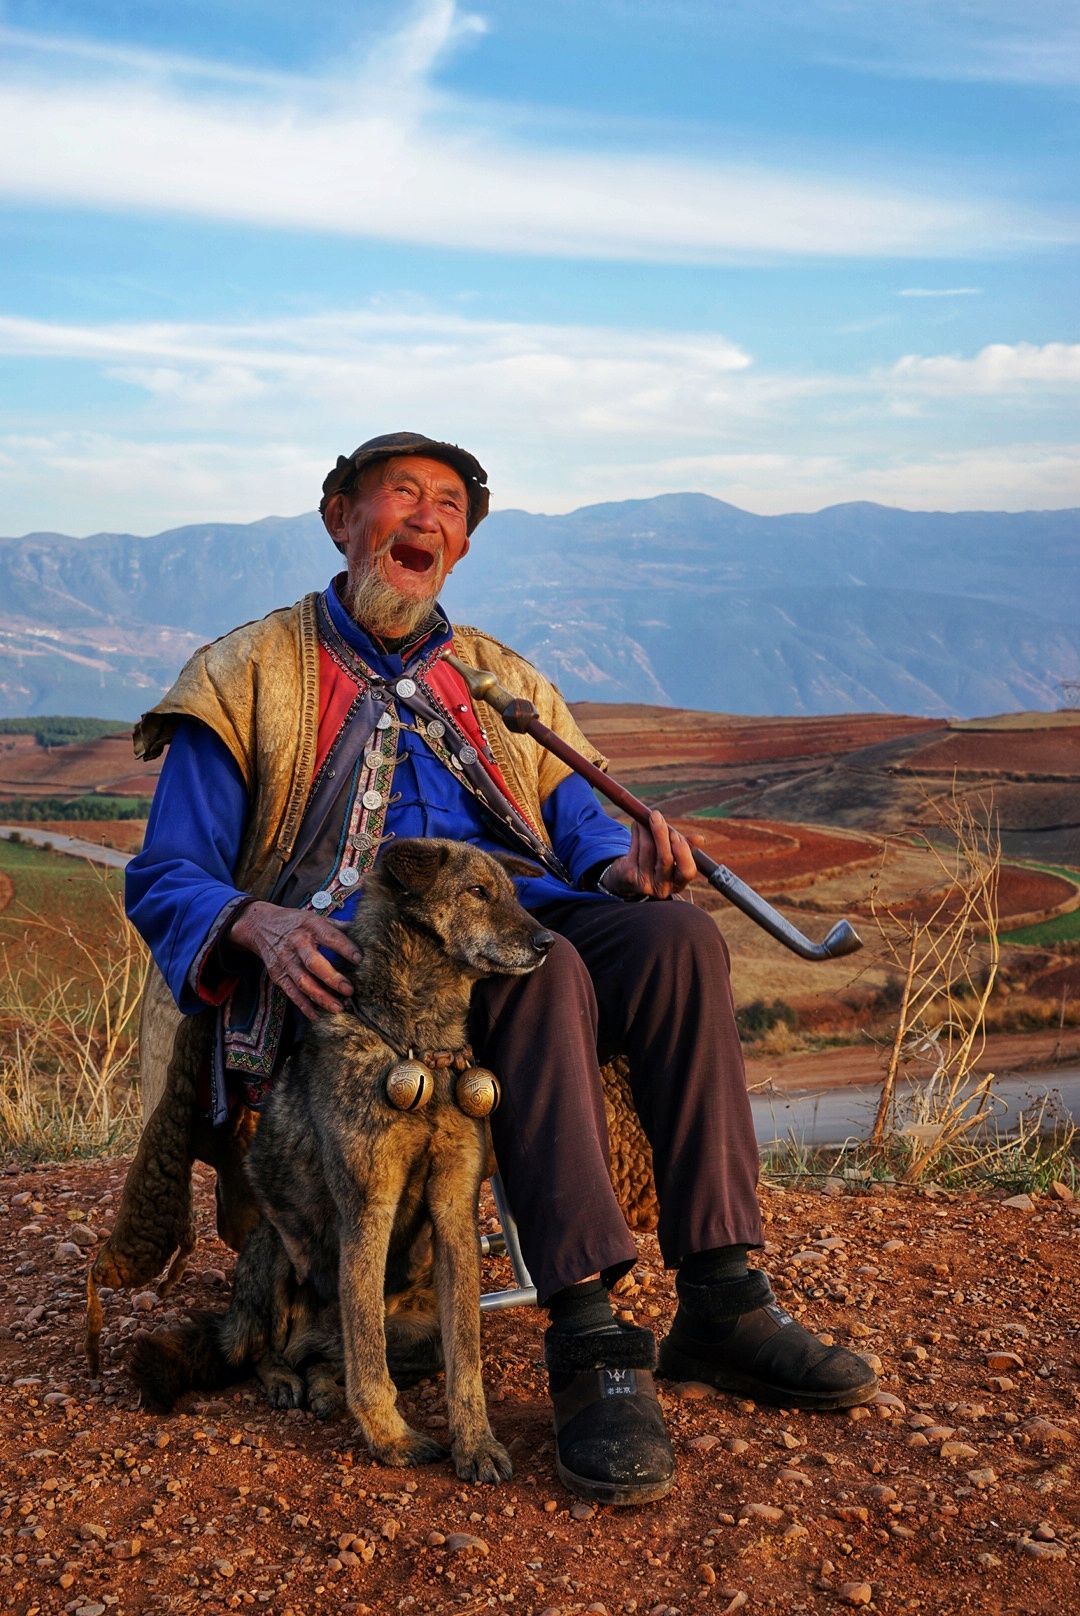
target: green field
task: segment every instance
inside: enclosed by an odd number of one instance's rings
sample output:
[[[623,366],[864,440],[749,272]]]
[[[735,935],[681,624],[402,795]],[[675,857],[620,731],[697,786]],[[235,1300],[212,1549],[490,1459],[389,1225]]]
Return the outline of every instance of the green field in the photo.
[[[107,821],[122,821],[148,818],[152,800],[147,797],[84,795],[72,797],[12,798],[0,802],[0,820],[12,824],[59,820],[68,820],[84,822]]]
[[[104,870],[79,859],[56,854],[39,848],[0,839],[0,874],[9,877],[13,889],[9,903],[0,912],[0,948],[27,934],[44,939],[43,931],[30,923],[38,918],[64,930],[70,927],[84,940],[113,927],[115,911],[108,895],[122,893],[123,872]],[[55,932],[50,933],[55,947]]]
[[[1080,940],[1080,908],[1065,914],[1018,930],[1000,934],[1000,941],[1012,944],[1046,946]]]
[[[1002,942],[1021,945],[1046,946],[1080,940],[1080,907],[1069,912],[1030,926],[999,934]],[[1080,888],[1080,872],[1073,868],[1032,861],[1012,859],[1010,863],[1056,875]]]
[[[49,1161],[122,1148],[137,1137],[140,1113],[134,1045],[138,1000],[144,975],[145,951],[121,913],[123,874],[43,849],[1,840],[0,853],[0,1155]]]
[[[32,734],[41,746],[48,748],[95,740],[105,735],[130,734],[130,725],[122,721],[60,716],[43,716],[39,717],[0,718],[0,734]]]
[[[716,783],[714,779],[683,778],[658,780],[654,778],[642,780],[620,778],[621,782],[629,790],[643,800],[649,802],[660,802],[673,796],[677,796],[689,791],[695,791],[708,788]]]

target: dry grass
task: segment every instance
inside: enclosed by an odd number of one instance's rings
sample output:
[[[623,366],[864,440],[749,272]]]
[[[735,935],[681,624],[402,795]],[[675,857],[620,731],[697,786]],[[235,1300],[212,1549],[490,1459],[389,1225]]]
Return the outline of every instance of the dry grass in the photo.
[[[136,1139],[142,1117],[137,1086],[136,1013],[147,969],[147,951],[124,917],[121,898],[114,885],[100,877],[104,921],[89,935],[79,933],[71,922],[31,916],[25,920],[19,944],[0,951],[0,1151],[38,1159],[63,1159],[124,1147]]]
[[[903,1180],[915,1183],[937,1163],[962,1162],[971,1171],[992,1179],[1006,1158],[1030,1157],[1043,1117],[1016,1136],[1003,1137],[992,1127],[994,1073],[981,1067],[986,1042],[988,1005],[994,990],[1000,959],[997,894],[1002,852],[991,803],[955,796],[932,804],[940,823],[934,842],[924,838],[924,847],[938,863],[942,889],[938,901],[922,910],[892,908],[880,898],[880,882],[871,895],[871,907],[885,955],[903,984],[891,1038],[885,1050],[885,1074],[869,1143],[872,1149],[895,1159],[898,1145],[904,1152]],[[1063,1149],[1070,1150],[1075,1130],[1070,1127]],[[897,1084],[906,1079],[902,1098]]]

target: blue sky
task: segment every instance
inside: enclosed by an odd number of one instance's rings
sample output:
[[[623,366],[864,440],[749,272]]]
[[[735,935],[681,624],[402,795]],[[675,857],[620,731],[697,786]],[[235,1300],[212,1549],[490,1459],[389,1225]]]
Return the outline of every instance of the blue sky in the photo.
[[[963,0],[513,0],[332,4],[317,0],[0,0],[0,532],[134,530],[309,510],[333,458],[374,433],[404,426],[465,442],[489,467],[496,503],[548,511],[690,487],[759,511],[813,509],[848,498],[941,509],[1080,506],[1080,338],[1077,291],[1080,16],[1072,0]]]

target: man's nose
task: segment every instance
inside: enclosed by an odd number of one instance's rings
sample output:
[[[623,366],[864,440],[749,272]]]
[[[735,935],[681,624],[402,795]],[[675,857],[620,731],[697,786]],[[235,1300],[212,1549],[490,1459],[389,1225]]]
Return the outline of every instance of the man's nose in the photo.
[[[406,524],[416,530],[429,533],[439,531],[440,524],[438,508],[433,499],[425,495],[420,497],[406,518]]]
[[[531,938],[532,947],[541,957],[545,957],[553,945],[555,940],[554,934],[545,930],[539,930],[534,932]]]

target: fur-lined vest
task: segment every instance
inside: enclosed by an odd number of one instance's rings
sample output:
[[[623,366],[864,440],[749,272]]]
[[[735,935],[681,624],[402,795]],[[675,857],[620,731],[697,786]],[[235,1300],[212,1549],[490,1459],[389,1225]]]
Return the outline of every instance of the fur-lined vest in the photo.
[[[251,809],[235,875],[237,887],[259,898],[269,892],[292,854],[312,782],[317,737],[319,656],[315,593],[202,647],[188,662],[168,694],[138,722],[134,734],[136,756],[148,761],[160,755],[181,718],[194,718],[206,724],[229,749],[248,788]],[[543,722],[602,768],[606,762],[581,732],[559,692],[533,666],[498,641],[471,627],[454,627],[454,650],[464,663],[493,673],[508,689],[533,701]],[[569,768],[530,738],[493,723],[486,729],[495,762],[530,821],[547,840],[540,806],[570,772]],[[148,1116],[161,1095],[181,1016],[160,973],[152,967],[144,999],[140,1027],[140,1080],[144,1114]],[[206,1020],[209,1039],[213,1010],[192,1019]]]

